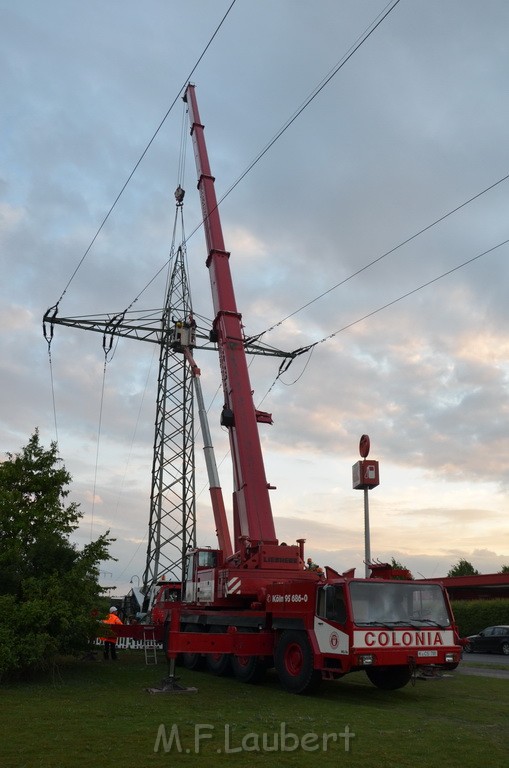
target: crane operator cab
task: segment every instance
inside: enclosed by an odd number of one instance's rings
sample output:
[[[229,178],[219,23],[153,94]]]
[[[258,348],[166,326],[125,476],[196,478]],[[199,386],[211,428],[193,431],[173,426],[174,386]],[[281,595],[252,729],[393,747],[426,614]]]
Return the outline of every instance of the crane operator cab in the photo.
[[[188,603],[209,603],[213,601],[216,595],[216,581],[217,567],[222,565],[222,551],[208,548],[190,550],[186,556],[185,561],[185,576],[184,601]]]

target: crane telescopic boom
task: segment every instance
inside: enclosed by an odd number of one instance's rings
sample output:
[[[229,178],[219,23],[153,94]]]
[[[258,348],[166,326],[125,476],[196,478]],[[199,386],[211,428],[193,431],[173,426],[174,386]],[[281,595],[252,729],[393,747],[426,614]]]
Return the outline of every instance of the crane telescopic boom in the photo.
[[[205,460],[209,482],[209,489],[218,539],[219,547],[223,551],[225,559],[229,558],[233,553],[222,493],[220,485],[215,457],[200,380],[200,371],[191,353],[189,346],[185,346],[183,351],[191,370],[200,423],[204,444],[204,450]]]
[[[183,100],[187,103],[198,178],[198,188],[200,196],[208,254],[207,265],[209,272],[215,316],[211,335],[218,344],[224,399],[221,423],[228,428],[233,467],[234,488],[233,497],[234,549],[241,537],[256,543],[273,544],[277,543],[258,429],[258,422],[271,422],[270,415],[258,412],[254,406],[245,350],[241,316],[237,309],[229,262],[230,255],[225,248],[213,177],[210,168],[204,134],[204,127],[201,123],[196,98],[194,85],[188,84]]]

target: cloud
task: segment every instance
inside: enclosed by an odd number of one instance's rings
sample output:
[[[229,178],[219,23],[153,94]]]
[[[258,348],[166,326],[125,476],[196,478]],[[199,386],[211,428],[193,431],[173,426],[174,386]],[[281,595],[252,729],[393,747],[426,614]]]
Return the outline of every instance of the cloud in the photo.
[[[438,277],[506,240],[507,182],[503,182],[414,238],[416,234],[502,178],[507,167],[507,3],[494,0],[488,13],[476,3],[453,2],[438,15],[432,4],[399,6],[234,188],[239,178],[381,10],[377,2],[311,5],[261,0],[256,4],[236,4],[194,75],[219,200],[224,233],[245,333],[289,352],[319,342],[278,377],[281,359],[254,357],[249,370],[257,406],[274,413],[274,426],[260,428],[277,518],[287,539],[295,516],[302,524],[312,556],[329,555],[344,569],[362,560],[361,499],[350,489],[359,436],[367,432],[381,464],[382,484],[371,497],[381,520],[372,522],[377,553],[408,554],[421,572],[445,571],[452,557],[479,553],[480,570],[496,568],[508,552],[503,515],[509,476],[508,375],[507,245],[442,278]],[[213,314],[193,156],[179,99],[92,246],[87,249],[128,176],[217,25],[221,14],[215,4],[154,1],[150,14],[136,2],[44,4],[29,0],[5,9],[0,37],[0,83],[2,87],[0,213],[2,390],[0,433],[2,451],[17,451],[38,424],[44,442],[54,439],[57,422],[60,450],[73,475],[73,492],[83,504],[88,531],[94,474],[102,504],[94,523],[118,531],[116,573],[143,570],[157,386],[157,351],[149,344],[121,339],[105,369],[102,335],[56,325],[50,366],[41,327],[43,312],[57,302],[60,318],[162,308],[175,215],[173,189],[183,183],[189,273],[194,311],[207,329]],[[221,401],[218,362],[213,353],[195,350],[219,457],[227,453],[225,433],[217,427]],[[214,540],[208,504],[199,497],[199,526],[205,540]],[[228,502],[231,482],[229,459],[220,466]],[[454,544],[436,532],[437,522],[454,530]],[[199,466],[197,488],[207,483]],[[183,135],[187,156],[179,154]]]

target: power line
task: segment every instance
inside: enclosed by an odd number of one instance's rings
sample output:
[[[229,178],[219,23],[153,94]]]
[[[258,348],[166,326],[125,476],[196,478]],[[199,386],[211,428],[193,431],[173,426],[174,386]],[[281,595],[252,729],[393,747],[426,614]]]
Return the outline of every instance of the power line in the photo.
[[[217,202],[217,208],[223,202],[289,128],[304,111],[367,40],[399,3],[401,0],[396,0],[391,4],[387,5],[383,10],[364,31],[337,64],[320,82],[302,104],[284,124],[273,137],[250,163],[247,167]],[[205,220],[202,220],[190,234],[189,239],[203,226]]]
[[[449,275],[476,261],[484,256],[509,243],[509,238],[494,246],[434,278],[376,309],[370,312],[358,319],[349,323],[336,331],[309,345],[295,350],[291,358],[282,362],[274,379],[263,398],[262,403],[273,389],[278,380],[281,380],[282,374],[286,372],[295,358],[308,352],[312,353],[317,346],[333,338],[342,332],[354,326],[392,306]],[[292,386],[301,378],[309,364],[311,357],[309,357],[302,371],[294,381],[289,383],[281,382],[287,386]]]
[[[116,206],[122,195],[147,153],[161,129],[176,103],[179,97],[204,57],[236,2],[236,0],[232,0],[231,3],[193,67],[185,79],[177,94],[156,129],[132,170],[103,219],[96,232],[67,283],[62,293],[55,306],[57,307],[67,291],[70,285]]]
[[[509,179],[509,173],[503,177],[438,218],[412,235],[408,237],[392,248],[363,266],[350,275],[320,294],[289,314],[279,321],[260,333],[249,338],[248,341],[258,340],[262,336],[280,326],[286,321],[310,306],[336,289],[349,281],[418,237],[477,199],[503,182]]]
[[[328,335],[320,340],[294,351],[294,356],[300,355],[333,338],[340,333],[392,306],[426,288],[442,279],[467,266],[505,245],[509,244],[509,238],[452,268],[438,276],[405,293],[397,298],[370,312],[358,319],[349,323],[336,331]]]
[[[216,210],[272,147],[335,76],[366,41],[394,9],[401,0],[396,0],[392,4],[388,4],[368,26],[352,45],[335,66],[320,82],[300,106],[249,164],[218,201],[215,210]],[[167,264],[164,264],[133,300],[130,306],[134,304],[148,288],[165,268]],[[194,228],[186,239],[186,243],[198,232],[205,223],[204,218]]]

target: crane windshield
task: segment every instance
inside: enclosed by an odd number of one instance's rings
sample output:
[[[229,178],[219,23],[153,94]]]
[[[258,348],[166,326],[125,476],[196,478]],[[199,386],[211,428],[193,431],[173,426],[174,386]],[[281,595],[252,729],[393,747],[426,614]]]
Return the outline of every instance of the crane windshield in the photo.
[[[389,582],[368,581],[359,582],[353,581],[349,586],[354,622],[358,625],[383,625],[436,626],[442,628],[450,625],[450,620],[442,588],[436,584],[421,584],[395,581]]]

